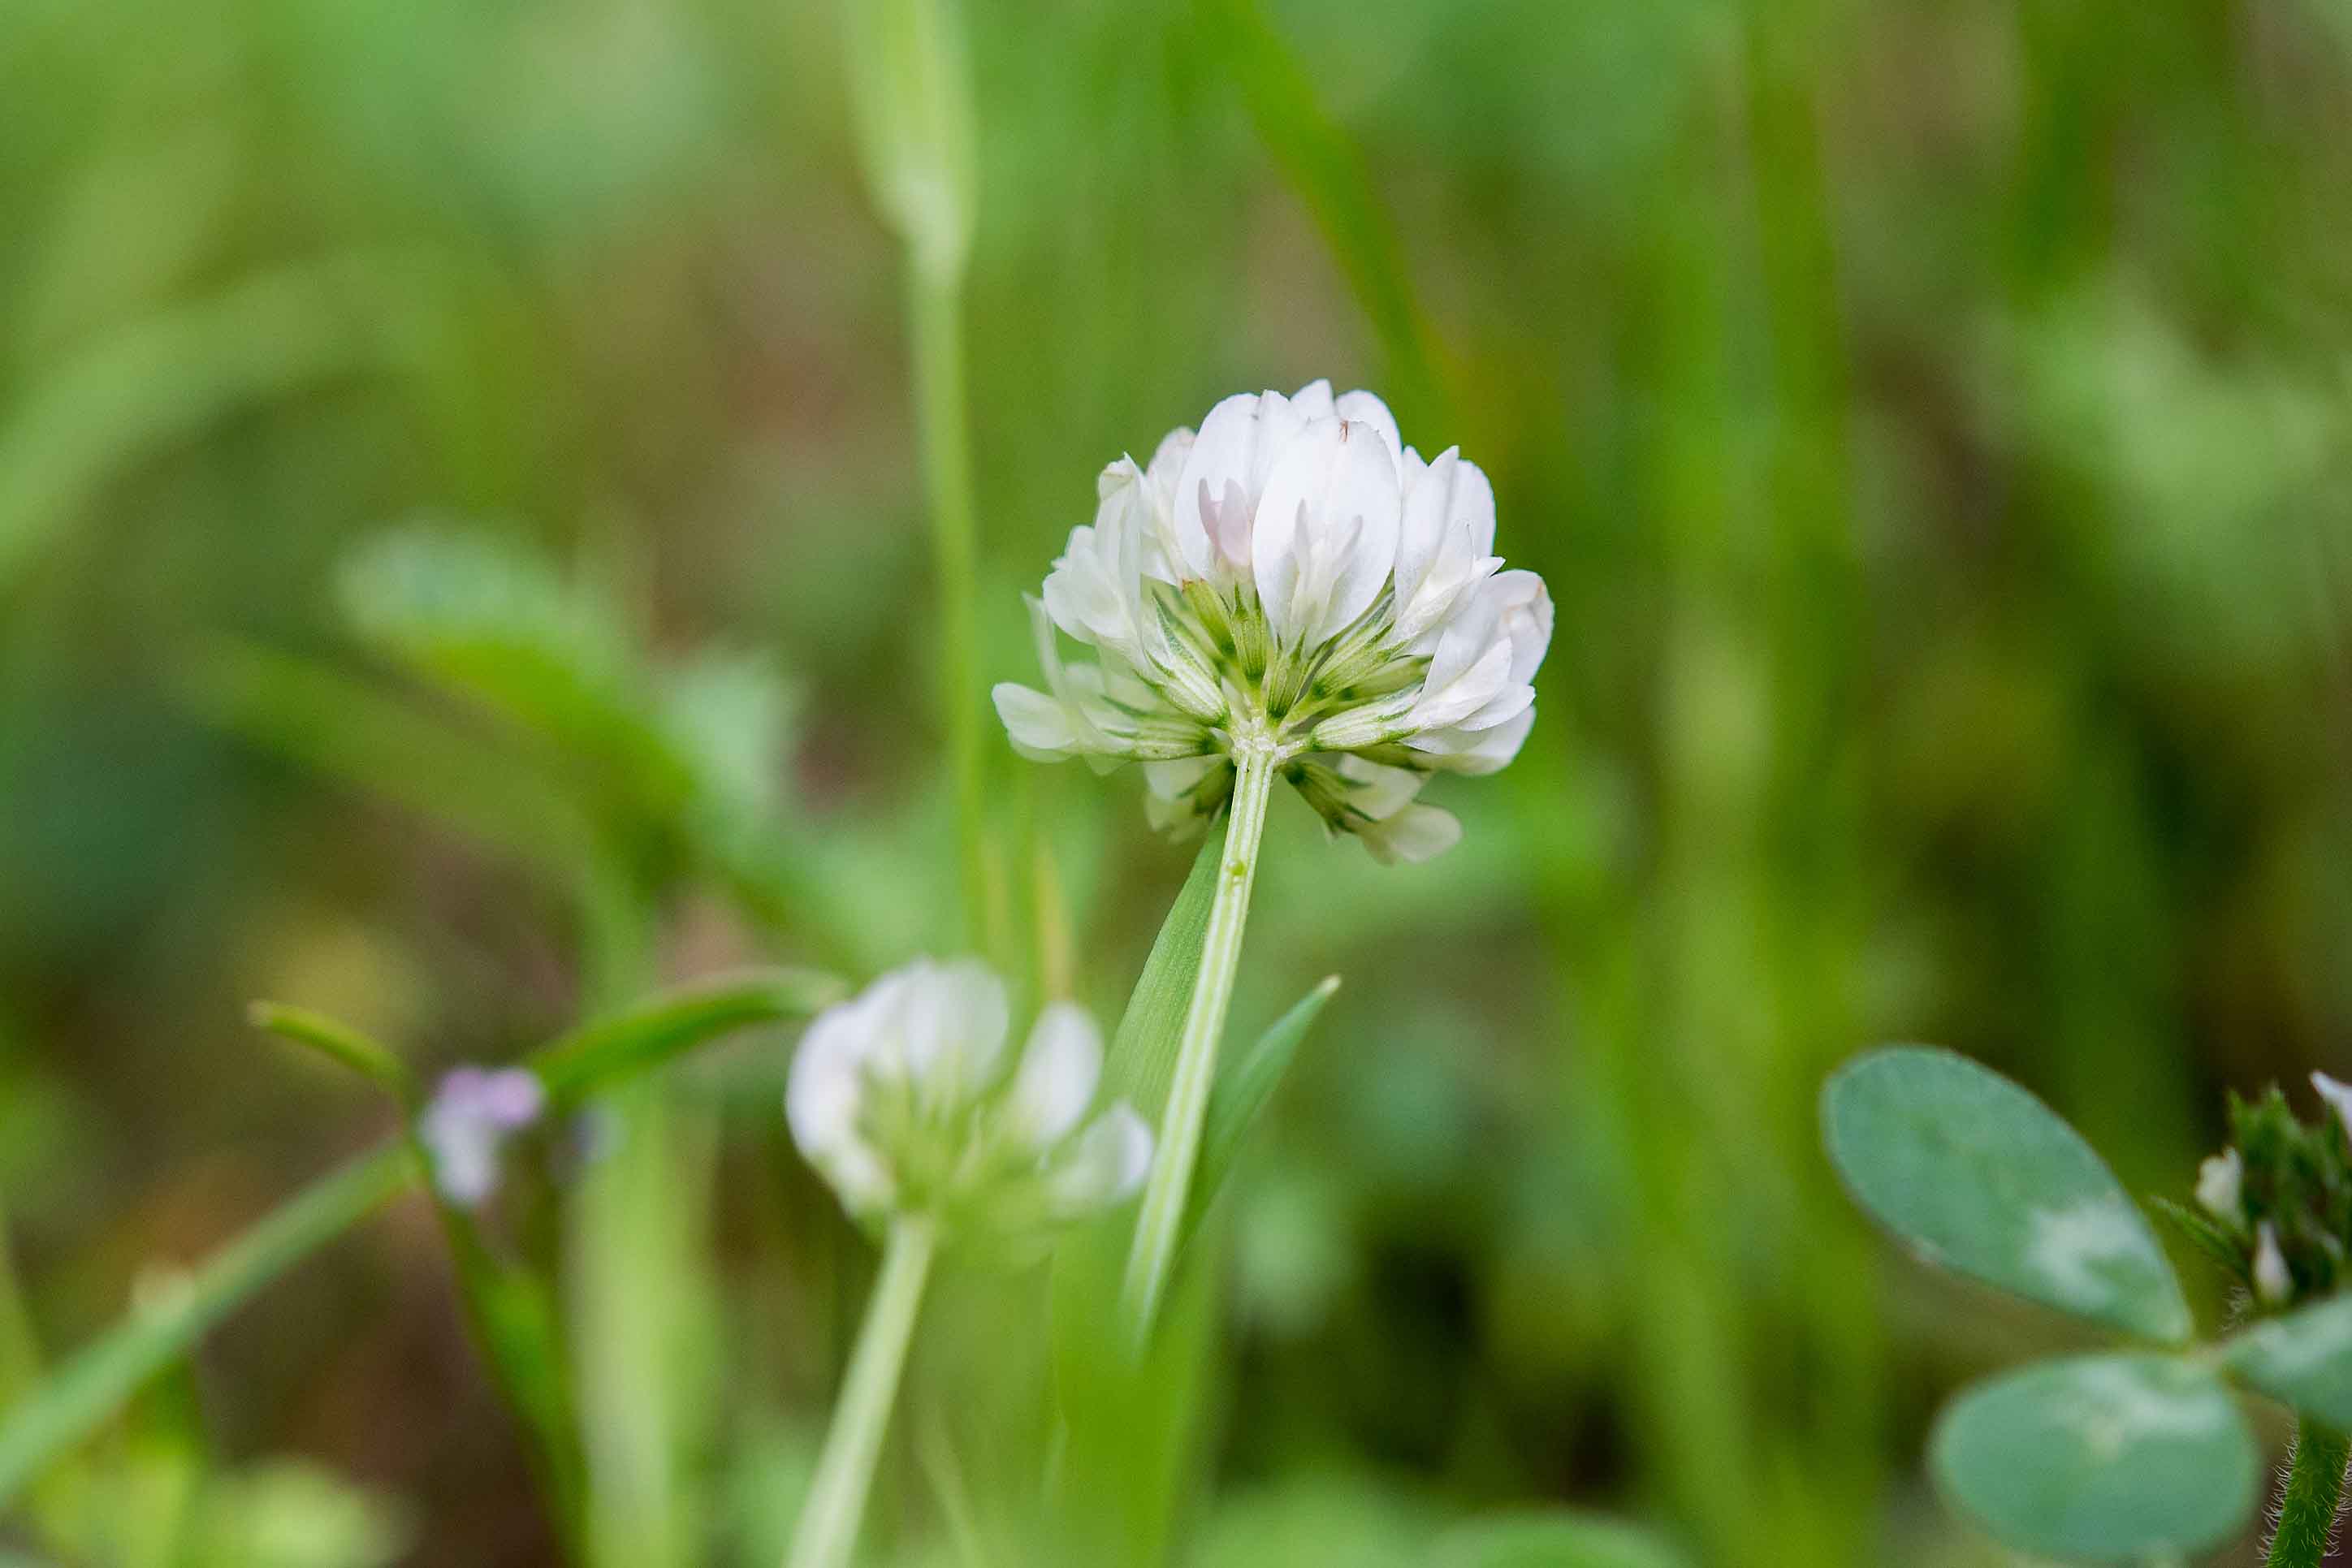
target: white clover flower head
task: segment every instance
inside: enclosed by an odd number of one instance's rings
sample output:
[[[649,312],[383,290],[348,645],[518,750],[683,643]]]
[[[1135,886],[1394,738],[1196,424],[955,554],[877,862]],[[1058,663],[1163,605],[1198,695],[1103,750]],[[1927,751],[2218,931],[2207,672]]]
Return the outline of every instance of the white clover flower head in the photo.
[[[1046,690],[1003,683],[993,696],[1015,749],[1041,761],[1082,757],[1100,770],[1140,763],[1152,824],[1181,837],[1205,827],[1231,797],[1236,757],[1269,757],[1335,832],[1353,832],[1381,861],[1425,860],[1457,841],[1458,822],[1414,799],[1433,772],[1491,773],[1515,758],[1533,723],[1533,679],[1552,635],[1553,606],[1536,573],[1499,569],[1493,491],[1484,473],[1451,447],[1431,461],[1403,444],[1386,405],[1366,391],[1339,394],[1319,380],[1288,398],[1274,392],[1225,398],[1192,430],[1174,431],[1142,468],[1125,457],[1102,472],[1094,524],[1076,528],[1030,610]],[[1093,650],[1091,661],[1065,663],[1061,633]]]
[[[2195,1191],[2196,1201],[2210,1216],[2227,1224],[2239,1225],[2243,1223],[2243,1160],[2237,1148],[2229,1148],[2200,1162]]]
[[[445,1075],[417,1122],[417,1136],[427,1153],[436,1187],[449,1203],[478,1208],[494,1195],[499,1182],[500,1150],[509,1138],[536,1124],[546,1108],[546,1090],[539,1076],[525,1068],[488,1069],[464,1065]]]
[[[963,1232],[1017,1236],[1095,1212],[1131,1197],[1147,1173],[1153,1138],[1142,1119],[1122,1101],[1089,1119],[1104,1054],[1099,1031],[1085,1009],[1068,1002],[1052,1003],[1038,1015],[1017,1063],[1004,1060],[1010,1020],[1005,988],[979,962],[919,960],[892,972],[813,1021],[795,1056],[786,1092],[787,1119],[801,1149],[859,1218],[926,1213]]]
[[[2281,1305],[2288,1300],[2293,1291],[2293,1280],[2273,1224],[2265,1219],[2258,1228],[2256,1250],[2252,1271],[2256,1295],[2266,1305]]]

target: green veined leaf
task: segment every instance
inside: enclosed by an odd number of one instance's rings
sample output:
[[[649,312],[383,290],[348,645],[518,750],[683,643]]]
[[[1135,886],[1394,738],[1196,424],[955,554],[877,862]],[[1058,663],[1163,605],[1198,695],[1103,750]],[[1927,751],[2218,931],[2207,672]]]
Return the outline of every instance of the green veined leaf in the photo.
[[[525,1063],[539,1073],[556,1103],[575,1101],[728,1030],[751,1024],[806,1016],[846,995],[846,986],[834,976],[806,970],[773,969],[708,980],[673,991],[650,1002],[592,1022],[530,1054]]]
[[[2097,1562],[2132,1562],[2210,1549],[2237,1533],[2252,1511],[2259,1470],[2256,1450],[2229,1388],[2212,1370],[2194,1362],[2161,1354],[2091,1355],[2041,1364],[1974,1387],[1947,1407],[1932,1440],[1931,1463],[1937,1481],[1953,1505],[2021,1552]]]
[[[1833,1074],[1822,1092],[1822,1121],[1829,1155],[1859,1203],[1929,1261],[2069,1312],[2166,1343],[2186,1341],[2194,1326],[2177,1280],[2143,1215],[2081,1136],[2022,1087],[1953,1052],[1901,1046],[1868,1053]]]
[[[1689,1559],[1660,1538],[1632,1524],[1570,1511],[1549,1511],[1477,1520],[1457,1527],[1440,1537],[1431,1558],[1433,1568],[1687,1568]]]
[[[1180,1249],[1188,1248],[1227,1180],[1249,1132],[1285,1074],[1310,1027],[1340,983],[1335,975],[1322,981],[1271,1026],[1245,1055],[1221,1067],[1206,1112],[1200,1158],[1191,1192]]]
[[[2255,1324],[2224,1343],[2221,1350],[2222,1364],[2251,1386],[2338,1429],[2352,1429],[2352,1295],[2341,1295]]]
[[[306,1047],[365,1077],[405,1101],[413,1092],[413,1079],[405,1064],[393,1051],[352,1028],[312,1010],[268,1001],[256,1001],[248,1007],[248,1019],[255,1027]]]
[[[4,1507],[50,1462],[102,1424],[142,1384],[184,1354],[212,1326],[295,1264],[360,1221],[418,1174],[410,1147],[401,1141],[354,1160],[296,1196],[151,1301],[135,1308],[125,1320],[62,1364],[0,1423],[0,1507]]]

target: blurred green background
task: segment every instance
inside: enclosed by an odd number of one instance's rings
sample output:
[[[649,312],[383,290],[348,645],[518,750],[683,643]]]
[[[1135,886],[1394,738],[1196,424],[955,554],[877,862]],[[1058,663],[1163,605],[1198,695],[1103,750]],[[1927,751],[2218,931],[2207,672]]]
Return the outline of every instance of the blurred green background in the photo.
[[[1711,1565],[2001,1563],[1933,1502],[1917,1456],[1942,1393],[2069,1331],[1896,1260],[1848,1208],[1816,1151],[1812,1096],[1829,1065],[1885,1037],[1951,1043],[2048,1095],[2141,1191],[2179,1192],[2217,1133],[2219,1088],[2352,1068],[2352,19],[2342,0],[1861,0],[1006,5],[969,8],[979,220],[964,301],[985,679],[1033,679],[1020,600],[1092,505],[1095,471],[1236,390],[1332,379],[1383,392],[1423,451],[1457,443],[1496,479],[1505,554],[1544,573],[1560,611],[1528,751],[1497,779],[1438,785],[1469,835],[1440,862],[1385,872],[1277,804],[1236,1017],[1254,1029],[1326,972],[1344,977],[1229,1202],[1216,1359],[1181,1556],[1204,1564],[1378,1563],[1399,1521],[1560,1500],[1660,1521]],[[0,1313],[0,1389],[112,1320],[158,1261],[193,1259],[390,1123],[368,1095],[245,1027],[244,1001],[268,995],[353,1018],[434,1067],[509,1055],[635,986],[771,956],[871,970],[956,938],[929,529],[910,394],[902,261],[860,178],[835,11],[800,0],[12,1],[0,15],[0,1190],[24,1313]],[[112,1430],[45,1539],[73,1563],[523,1564],[558,1561],[517,1441],[467,1341],[429,1211],[409,1200],[262,1297]],[[608,1359],[586,1394],[610,1563],[772,1562],[871,1261],[790,1148],[776,1105],[789,1040],[769,1037],[683,1063],[619,1156],[660,1178],[566,1287]],[[661,709],[775,852],[698,820],[677,848],[639,791],[575,824],[551,766],[482,778],[388,729],[354,755],[334,739],[366,693],[473,740],[500,732],[431,677],[508,669],[549,642]],[[1136,781],[1018,764],[990,724],[985,758],[1004,903],[1049,916],[1037,967],[1114,1016],[1190,857],[1145,833]],[[1022,1280],[954,1275],[928,1323],[869,1533],[878,1552],[929,1550],[948,1498],[1013,1490],[1043,1368]],[[493,629],[418,656],[415,621]],[[629,751],[588,703],[565,742]],[[409,560],[385,537],[474,542]]]

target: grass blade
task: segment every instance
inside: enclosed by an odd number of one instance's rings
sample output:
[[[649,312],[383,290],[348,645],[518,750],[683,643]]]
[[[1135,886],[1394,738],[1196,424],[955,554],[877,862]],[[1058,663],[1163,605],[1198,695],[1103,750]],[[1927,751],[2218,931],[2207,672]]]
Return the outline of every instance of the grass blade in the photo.
[[[162,1300],[135,1308],[125,1320],[67,1362],[0,1424],[0,1507],[5,1507],[47,1464],[100,1426],[142,1384],[183,1355],[205,1333],[295,1264],[355,1225],[418,1175],[412,1151],[404,1140],[359,1157],[307,1188],[206,1260]]]
[[[771,969],[700,982],[590,1023],[532,1053],[525,1062],[540,1075],[556,1103],[576,1101],[729,1030],[751,1024],[806,1016],[847,994],[845,983],[821,971]]]
[[[1135,1217],[1125,1209],[1070,1235],[1057,1252],[1051,1283],[1051,1334],[1066,1459],[1055,1481],[1058,1561],[1089,1563],[1090,1568],[1136,1568],[1156,1562],[1181,1500],[1187,1458],[1197,1437],[1214,1314],[1199,1287],[1208,1277],[1198,1270],[1176,1281],[1159,1326],[1140,1361],[1119,1326],[1118,1293]],[[1178,1046],[1202,956],[1223,848],[1223,831],[1210,833],[1159,933],[1109,1046],[1105,1067],[1105,1094],[1126,1100],[1156,1124],[1172,1082]]]
[[[1338,976],[1326,977],[1271,1026],[1245,1055],[1220,1073],[1208,1108],[1198,1172],[1190,1197],[1181,1246],[1188,1249],[1229,1176],[1252,1126],[1274,1093],[1313,1022],[1339,985]]]
[[[268,1001],[255,1001],[248,1009],[248,1019],[255,1027],[310,1049],[381,1085],[406,1103],[413,1096],[414,1081],[404,1062],[390,1049],[349,1026],[310,1009]]]
[[[1223,851],[1223,831],[1218,828],[1206,839],[1155,941],[1116,1030],[1106,1058],[1106,1096],[1127,1099],[1148,1122],[1156,1123],[1172,1082],[1179,1039],[1196,979],[1215,889],[1215,872]]]
[[[1386,353],[1391,400],[1412,422],[1443,422],[1449,402],[1431,330],[1417,301],[1397,228],[1382,204],[1359,148],[1326,108],[1313,76],[1254,0],[1200,0],[1196,7],[1209,37],[1218,39],[1263,145],[1308,208]]]

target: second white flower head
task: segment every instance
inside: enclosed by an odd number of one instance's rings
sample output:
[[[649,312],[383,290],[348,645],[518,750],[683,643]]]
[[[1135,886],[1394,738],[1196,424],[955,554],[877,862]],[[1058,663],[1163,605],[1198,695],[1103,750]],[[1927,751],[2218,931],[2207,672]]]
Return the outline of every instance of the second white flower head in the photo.
[[[1123,1102],[1088,1119],[1101,1073],[1102,1040],[1089,1014],[1073,1003],[1052,1003],[1037,1018],[1017,1063],[1004,1060],[1010,1019],[1005,989],[995,975],[977,961],[920,960],[892,972],[813,1021],[793,1061],[785,1101],[789,1123],[799,1147],[859,1218],[921,1213],[964,1230],[1018,1234],[1117,1204],[1138,1189],[1150,1159],[1151,1133]]]
[[[1432,772],[1491,773],[1514,758],[1534,721],[1532,679],[1548,648],[1554,615],[1543,581],[1531,571],[1499,570],[1493,492],[1483,472],[1451,448],[1431,462],[1405,445],[1385,404],[1365,391],[1339,395],[1320,381],[1286,398],[1274,392],[1225,398],[1192,430],[1171,433],[1144,468],[1125,458],[1102,472],[1095,523],[1076,528],[1031,609],[1047,691],[1002,684],[994,699],[1016,749],[1046,761],[1081,755],[1105,769],[1130,760],[1144,765],[1154,824],[1182,833],[1207,823],[1231,794],[1234,758],[1245,747],[1270,755],[1334,831],[1355,832],[1382,860],[1427,858],[1459,838],[1454,818],[1413,800]],[[1094,662],[1065,664],[1057,633],[1093,648]]]

